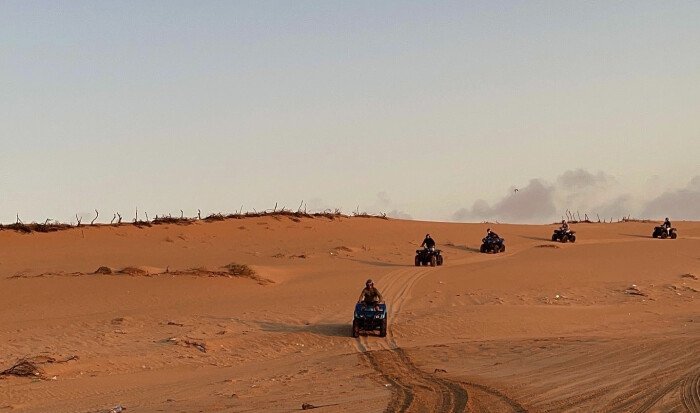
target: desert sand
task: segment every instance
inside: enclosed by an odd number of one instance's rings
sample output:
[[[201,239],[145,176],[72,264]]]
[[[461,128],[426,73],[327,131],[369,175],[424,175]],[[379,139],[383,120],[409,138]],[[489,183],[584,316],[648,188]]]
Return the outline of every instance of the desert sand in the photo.
[[[0,230],[0,372],[27,358],[37,367],[36,375],[23,377],[7,374],[0,377],[0,412],[107,412],[120,405],[127,412],[293,412],[311,404],[319,412],[563,412],[699,412],[700,400],[700,222],[673,222],[680,232],[677,240],[651,239],[654,223],[578,224],[576,244],[553,243],[549,238],[555,225],[459,224],[361,218],[301,218],[271,216],[140,228],[133,225],[80,227],[58,232],[25,234]],[[389,331],[386,339],[371,335],[353,339],[350,334],[354,305],[367,277],[373,279],[389,306]],[[429,231],[445,255],[444,267],[414,267],[414,251]],[[488,225],[506,239],[506,253],[481,255],[477,249]],[[250,265],[256,276],[231,274],[226,266],[233,263]],[[102,266],[112,270],[111,274],[93,273]]]

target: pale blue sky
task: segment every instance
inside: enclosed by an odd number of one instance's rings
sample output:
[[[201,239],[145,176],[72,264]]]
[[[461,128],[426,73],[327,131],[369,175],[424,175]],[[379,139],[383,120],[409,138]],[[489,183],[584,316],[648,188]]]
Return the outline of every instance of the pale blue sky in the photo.
[[[567,208],[657,217],[669,208],[655,198],[666,189],[684,205],[700,196],[700,153],[700,1],[641,2],[514,2],[313,1],[189,2],[1,1],[0,10],[0,222],[13,222],[16,212],[25,220],[64,219],[99,209],[108,221],[116,210],[130,218],[135,207],[154,214],[210,212],[273,208],[275,202],[295,209],[303,198],[311,208],[382,211],[429,220],[483,220],[488,218],[545,223]],[[554,212],[524,216],[507,208],[528,209],[508,196],[516,186],[536,203],[550,203]],[[565,182],[567,170],[594,178],[578,192]],[[691,204],[675,212],[679,217],[700,219],[700,207]],[[477,200],[484,200],[491,209],[471,208]]]

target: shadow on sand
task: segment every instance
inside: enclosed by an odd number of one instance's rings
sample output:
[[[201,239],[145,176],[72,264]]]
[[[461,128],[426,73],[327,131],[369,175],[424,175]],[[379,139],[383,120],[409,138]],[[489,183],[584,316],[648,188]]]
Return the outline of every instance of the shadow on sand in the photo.
[[[540,241],[552,241],[551,238],[537,237],[528,236],[524,236],[520,235],[519,237],[531,240]]]
[[[641,235],[637,234],[620,234],[618,235],[629,237],[641,238],[648,239],[652,239],[652,237],[648,236]]]
[[[341,324],[335,323],[327,323],[303,325],[298,325],[270,322],[258,322],[258,324],[262,330],[268,332],[291,333],[301,333],[306,332],[331,337],[346,337],[350,336],[351,324],[350,322]]]
[[[445,247],[462,251],[470,252],[475,253],[480,253],[480,252],[479,248],[473,248],[466,246],[450,244],[445,244]]]
[[[358,259],[354,258],[344,257],[337,257],[340,259],[347,260],[359,263],[373,266],[388,267],[402,267],[413,266],[413,264],[399,264],[387,262],[377,261],[371,261]]]

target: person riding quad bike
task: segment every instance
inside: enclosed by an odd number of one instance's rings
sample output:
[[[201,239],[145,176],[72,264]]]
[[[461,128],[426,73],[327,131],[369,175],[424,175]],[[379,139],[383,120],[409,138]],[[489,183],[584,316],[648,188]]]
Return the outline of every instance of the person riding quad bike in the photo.
[[[661,226],[666,230],[668,235],[670,235],[670,231],[672,227],[672,225],[668,217],[666,217],[664,222]]]
[[[487,230],[486,238],[489,239],[499,239],[500,237],[494,232],[489,228]]]
[[[379,311],[379,303],[383,302],[383,297],[379,291],[374,285],[372,279],[367,279],[365,287],[362,291],[358,299],[358,303],[360,303],[368,307],[374,307],[375,310]]]
[[[563,232],[568,232],[570,228],[566,220],[562,220],[561,225],[559,229]]]
[[[436,242],[431,238],[430,234],[426,234],[426,235],[421,245],[419,246],[424,247],[427,249],[435,248],[436,244]]]

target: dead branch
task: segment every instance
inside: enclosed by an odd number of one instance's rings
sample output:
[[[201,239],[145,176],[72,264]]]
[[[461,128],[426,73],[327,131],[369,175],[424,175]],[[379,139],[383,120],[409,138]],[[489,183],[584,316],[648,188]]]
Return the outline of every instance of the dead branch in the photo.
[[[77,214],[76,215],[76,220],[77,222],[76,227],[79,227],[81,225],[82,217],[79,218]]]
[[[122,216],[117,212],[118,220],[117,224],[121,224],[122,220]]]
[[[95,209],[96,215],[96,217],[92,220],[90,225],[94,225],[94,223],[97,219],[99,217],[99,213],[97,209]]]

